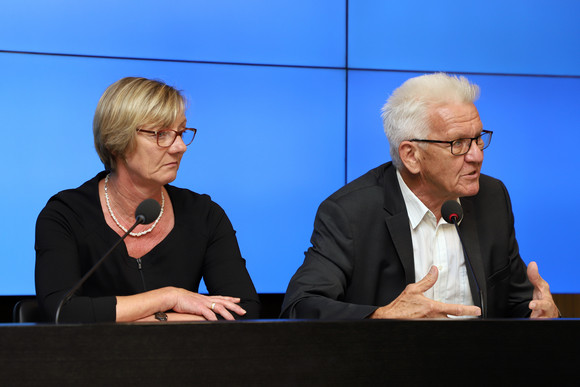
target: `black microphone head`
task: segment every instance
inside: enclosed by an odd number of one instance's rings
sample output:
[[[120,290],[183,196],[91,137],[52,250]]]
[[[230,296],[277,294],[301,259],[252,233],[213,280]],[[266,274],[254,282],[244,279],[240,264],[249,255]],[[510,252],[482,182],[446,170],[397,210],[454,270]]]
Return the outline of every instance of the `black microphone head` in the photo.
[[[441,210],[441,214],[445,221],[449,223],[453,223],[461,221],[463,217],[463,211],[461,205],[457,201],[453,200],[448,200],[442,205]]]
[[[156,200],[152,199],[147,199],[140,203],[136,210],[135,215],[136,220],[141,224],[149,224],[153,222],[159,215],[161,208],[159,204]]]

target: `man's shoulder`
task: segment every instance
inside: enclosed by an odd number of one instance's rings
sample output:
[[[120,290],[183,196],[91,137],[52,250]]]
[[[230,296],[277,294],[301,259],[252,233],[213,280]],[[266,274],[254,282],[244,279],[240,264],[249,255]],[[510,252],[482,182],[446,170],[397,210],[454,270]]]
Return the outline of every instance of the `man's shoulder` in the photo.
[[[485,196],[495,194],[502,192],[506,190],[504,183],[500,180],[489,175],[481,174],[479,183],[480,187],[478,194],[474,196]]]
[[[345,185],[328,197],[327,200],[339,203],[352,202],[358,202],[366,200],[383,200],[384,194],[385,179],[389,179],[389,175],[392,174],[395,176],[395,167],[389,162],[388,162],[370,170],[364,174]]]
[[[510,201],[509,194],[506,187],[502,181],[491,176],[482,174],[479,181],[479,190],[476,195],[468,197],[464,197],[460,200],[472,203],[476,208],[480,207],[489,210],[505,203],[509,203]]]

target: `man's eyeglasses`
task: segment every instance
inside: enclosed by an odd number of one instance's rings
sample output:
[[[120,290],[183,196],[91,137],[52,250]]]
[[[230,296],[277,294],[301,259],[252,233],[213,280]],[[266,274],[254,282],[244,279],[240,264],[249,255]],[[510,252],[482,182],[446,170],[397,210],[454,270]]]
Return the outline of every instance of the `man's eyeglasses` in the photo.
[[[196,135],[197,129],[193,128],[186,128],[182,131],[172,130],[170,129],[155,131],[140,129],[136,129],[137,132],[149,133],[155,135],[158,146],[166,148],[171,146],[179,135],[186,146],[190,145],[193,141]]]
[[[450,145],[450,150],[453,155],[460,156],[468,153],[471,147],[473,140],[480,150],[486,149],[490,144],[493,132],[494,131],[490,131],[484,130],[477,136],[472,138],[462,138],[450,141],[431,140],[425,139],[414,139],[408,140],[414,142],[441,143]]]

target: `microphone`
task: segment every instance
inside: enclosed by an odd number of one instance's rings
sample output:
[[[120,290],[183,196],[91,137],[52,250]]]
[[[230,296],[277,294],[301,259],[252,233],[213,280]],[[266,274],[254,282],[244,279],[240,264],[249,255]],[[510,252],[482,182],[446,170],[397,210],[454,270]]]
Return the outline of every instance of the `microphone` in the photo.
[[[457,223],[463,219],[463,211],[461,205],[457,201],[449,200],[442,205],[441,210],[442,216],[446,222],[454,224],[460,240],[466,262],[469,269],[479,296],[481,311],[481,317],[486,318],[486,309],[484,303],[483,293],[479,285],[469,258]]]
[[[140,203],[135,212],[136,221],[126,232],[103,256],[64,296],[59,303],[56,313],[55,324],[59,324],[59,320],[61,309],[72,297],[73,295],[86,281],[96,270],[110,255],[115,248],[134,230],[134,228],[140,224],[150,224],[158,217],[161,209],[159,203],[153,199],[147,199]]]
[[[452,223],[454,224],[460,222],[463,218],[463,213],[461,205],[457,201],[449,200],[444,203],[441,208],[441,213],[443,217],[447,223]]]
[[[131,230],[139,224],[149,224],[156,220],[159,215],[161,208],[159,204],[156,200],[152,199],[147,199],[140,203],[135,212],[136,223],[131,229]]]

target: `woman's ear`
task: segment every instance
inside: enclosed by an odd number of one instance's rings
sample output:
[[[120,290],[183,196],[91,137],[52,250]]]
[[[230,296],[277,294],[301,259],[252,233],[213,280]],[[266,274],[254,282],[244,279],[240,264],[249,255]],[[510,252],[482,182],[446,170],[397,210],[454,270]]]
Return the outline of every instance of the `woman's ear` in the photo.
[[[408,141],[403,141],[399,146],[399,155],[405,167],[410,173],[415,174],[419,173],[420,169],[420,161],[419,156],[420,150],[416,144],[412,142]]]

